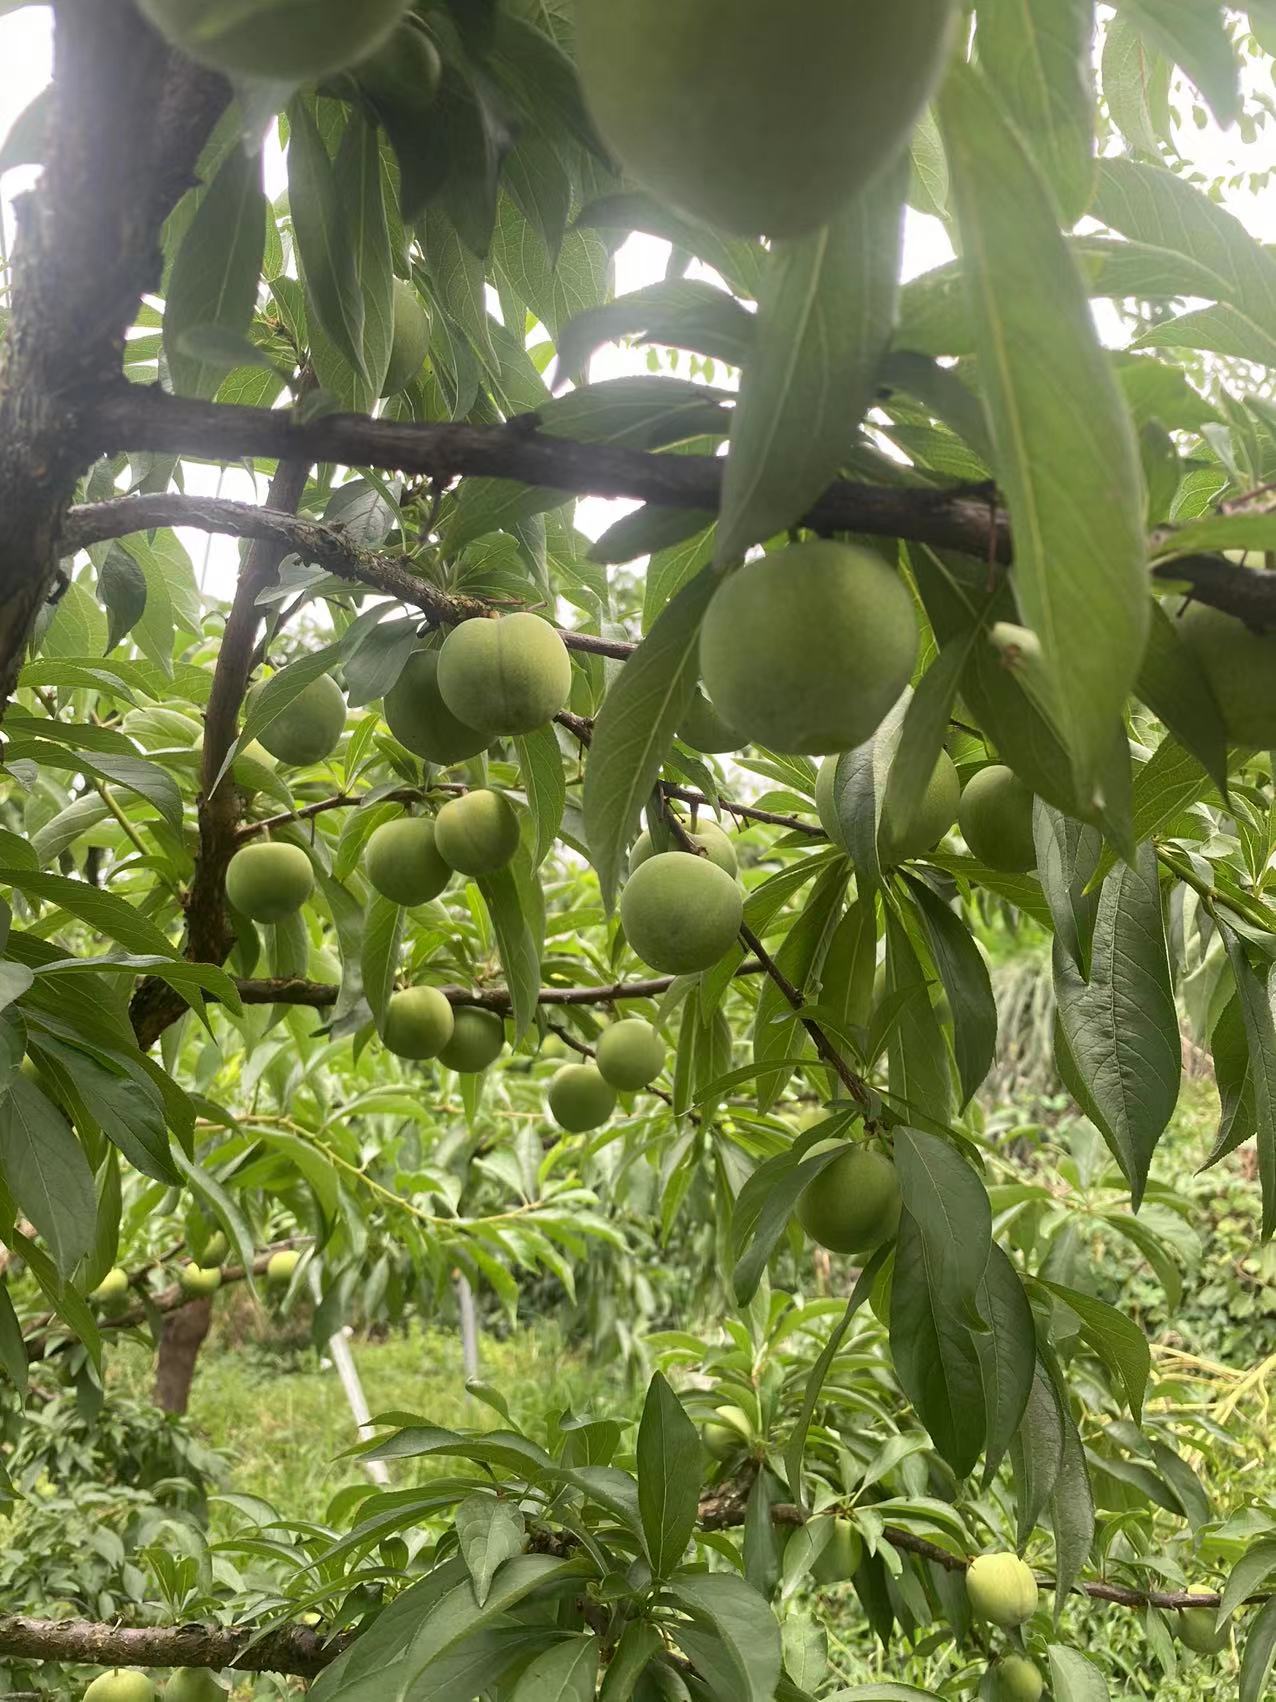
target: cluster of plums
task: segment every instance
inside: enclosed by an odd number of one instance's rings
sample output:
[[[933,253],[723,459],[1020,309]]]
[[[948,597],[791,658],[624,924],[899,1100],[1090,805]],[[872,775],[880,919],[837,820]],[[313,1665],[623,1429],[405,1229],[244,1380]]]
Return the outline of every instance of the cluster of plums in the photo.
[[[216,1231],[199,1247],[197,1257],[189,1259],[178,1268],[177,1281],[182,1294],[191,1299],[209,1297],[221,1288],[223,1271],[229,1250],[224,1232]],[[122,1268],[112,1267],[88,1296],[90,1300],[106,1317],[119,1316],[127,1307],[132,1289],[128,1274]],[[268,1286],[277,1290],[288,1286],[300,1262],[301,1254],[297,1250],[285,1248],[273,1253],[267,1262],[265,1276]]]

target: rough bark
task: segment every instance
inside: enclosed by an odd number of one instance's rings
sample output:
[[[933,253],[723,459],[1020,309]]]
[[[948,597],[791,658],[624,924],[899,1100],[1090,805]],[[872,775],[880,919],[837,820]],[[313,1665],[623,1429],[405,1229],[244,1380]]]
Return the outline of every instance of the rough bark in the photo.
[[[202,1297],[187,1302],[169,1315],[164,1326],[157,1357],[154,1390],[155,1403],[165,1412],[183,1416],[187,1411],[199,1351],[211,1328],[212,1314],[212,1297]]]
[[[195,1666],[218,1670],[231,1667],[244,1672],[270,1672],[314,1678],[335,1658],[350,1639],[345,1636],[326,1642],[308,1627],[287,1625],[263,1635],[255,1627],[233,1628],[196,1624],[179,1627],[132,1628],[79,1621],[47,1621],[14,1615],[0,1618],[0,1657],[29,1661],[54,1661],[112,1667],[154,1667]]]

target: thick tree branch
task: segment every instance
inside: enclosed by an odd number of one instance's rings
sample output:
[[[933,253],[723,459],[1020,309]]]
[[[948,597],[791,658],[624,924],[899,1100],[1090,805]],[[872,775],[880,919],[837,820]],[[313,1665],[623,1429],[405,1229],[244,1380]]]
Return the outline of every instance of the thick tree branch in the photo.
[[[542,987],[537,996],[541,1006],[563,1006],[607,1004],[626,1000],[658,997],[669,990],[677,977],[662,976],[648,979],[621,981],[603,986]],[[288,1004],[326,1008],[336,1003],[340,988],[332,984],[296,978],[292,979],[242,979],[235,982],[243,1003],[252,1005]],[[509,1011],[512,1002],[509,990],[504,987],[481,989],[452,986],[439,989],[453,1006],[475,1007],[501,1012]],[[751,975],[763,972],[761,962],[745,960],[736,970],[736,975]]]
[[[1257,631],[1269,631],[1276,627],[1276,573],[1247,567],[1221,556],[1206,554],[1193,554],[1161,562],[1151,570],[1155,579],[1164,583],[1184,583],[1190,587],[1192,598],[1235,617]]]
[[[0,1618],[0,1656],[11,1660],[76,1663],[105,1667],[168,1667],[187,1666],[261,1673],[271,1672],[313,1679],[333,1661],[350,1639],[347,1634],[327,1642],[306,1626],[288,1625],[263,1633],[256,1627],[229,1628],[213,1625],[133,1628],[74,1620],[48,1621],[13,1615]]]
[[[717,457],[646,453],[610,444],[578,442],[538,431],[533,417],[501,426],[402,423],[356,415],[328,415],[299,424],[288,412],[190,401],[136,386],[119,386],[99,396],[84,423],[89,451],[150,450],[227,462],[249,457],[298,457],[350,466],[371,466],[446,480],[466,476],[499,478],[574,495],[621,497],[713,514],[719,506],[724,462]],[[986,557],[1009,559],[1009,529],[984,495],[911,486],[884,488],[840,482],[819,499],[802,523],[818,531],[851,531],[907,539]]]

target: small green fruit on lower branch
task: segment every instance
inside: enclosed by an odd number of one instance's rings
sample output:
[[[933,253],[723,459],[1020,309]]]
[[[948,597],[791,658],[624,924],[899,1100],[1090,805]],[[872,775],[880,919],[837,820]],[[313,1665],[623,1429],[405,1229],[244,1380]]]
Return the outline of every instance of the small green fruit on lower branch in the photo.
[[[909,683],[919,643],[913,603],[899,575],[874,554],[832,542],[810,542],[748,561],[721,584],[709,605],[701,630],[700,655],[702,680],[719,713],[754,742],[780,752],[819,754],[851,750],[869,739]]]
[[[233,908],[251,920],[264,923],[278,922],[298,911],[310,897],[314,886],[314,873],[309,857],[298,847],[290,844],[261,842],[244,846],[231,858],[226,875],[226,895]]]
[[[620,916],[629,945],[643,961],[658,971],[675,975],[700,972],[718,962],[736,940],[743,920],[743,902],[739,887],[731,877],[707,859],[676,852],[654,854],[631,874],[620,899]]]
[[[957,816],[961,788],[956,768],[947,752],[941,751],[919,804],[911,819],[901,827],[888,812],[884,812],[879,831],[880,858],[887,867],[922,855],[933,848],[951,827]]]
[[[972,1610],[979,1617],[1004,1628],[1020,1626],[1032,1617],[1038,1605],[1038,1587],[1031,1569],[1014,1552],[997,1552],[979,1557],[972,1561],[966,1572],[967,1593]]]
[[[271,756],[286,764],[304,766],[322,761],[334,751],[346,726],[347,707],[345,697],[336,681],[325,673],[309,683],[274,718],[258,736],[258,741]],[[248,700],[250,708],[261,687],[255,687]]]
[[[209,1297],[221,1287],[222,1277],[221,1269],[215,1266],[205,1268],[192,1262],[185,1265],[179,1273],[179,1284],[183,1293],[193,1298]]]
[[[1008,767],[994,763],[974,774],[963,791],[958,812],[958,820],[962,835],[972,854],[988,867],[1005,872],[1025,872],[1037,866],[1033,827],[1033,793]]]
[[[219,1230],[213,1233],[199,1251],[197,1262],[205,1268],[220,1267],[226,1263],[229,1251],[228,1241],[225,1233]]]
[[[717,1461],[724,1461],[736,1455],[744,1448],[751,1446],[754,1440],[754,1429],[747,1413],[739,1406],[723,1406],[715,1409],[715,1417],[705,1422],[701,1430],[702,1442],[710,1456]]]
[[[882,1154],[865,1146],[846,1147],[803,1191],[797,1204],[797,1217],[804,1230],[815,1242],[831,1251],[844,1254],[864,1254],[896,1236],[902,1204],[895,1164]],[[843,1142],[820,1142],[804,1156],[809,1157]]]
[[[859,1568],[863,1555],[863,1543],[859,1532],[850,1520],[843,1518],[833,1518],[833,1526],[828,1541],[816,1560],[811,1573],[815,1581],[826,1586],[850,1580]]]
[[[583,1133],[599,1127],[608,1121],[616,1106],[616,1093],[592,1064],[564,1064],[551,1080],[548,1092],[549,1110],[559,1126],[571,1133]]]
[[[455,627],[444,642],[439,657],[438,684],[445,704],[460,720],[493,736],[525,735],[547,724],[565,705],[571,692],[572,672],[570,656],[559,634],[547,621],[532,613],[519,613],[495,620],[475,619]]]
[[[458,1006],[453,1009],[454,1024],[452,1037],[439,1053],[439,1061],[448,1068],[463,1074],[476,1074],[488,1068],[501,1053],[505,1040],[503,1019],[495,1012],[472,1006]]]
[[[1044,1682],[1040,1671],[1032,1661],[1024,1656],[1012,1653],[1001,1658],[991,1669],[994,1702],[1040,1702],[1044,1689]]]
[[[383,716],[393,736],[412,754],[446,767],[480,754],[489,742],[487,735],[462,723],[444,704],[437,682],[439,651],[421,648],[410,655],[397,681],[383,699]]]
[[[1184,1646],[1194,1653],[1206,1656],[1216,1655],[1226,1648],[1230,1637],[1229,1625],[1225,1624],[1220,1628],[1216,1628],[1217,1610],[1212,1605],[1198,1608],[1179,1609],[1177,1613],[1177,1633]],[[1190,1594],[1202,1594],[1198,1590]]]
[[[164,1688],[162,1702],[227,1702],[227,1694],[206,1668],[182,1667],[173,1673]]]
[[[955,8],[950,0],[804,0],[800,7],[759,0],[576,0],[576,54],[586,101],[602,139],[628,175],[656,198],[734,234],[784,238],[823,226],[902,150],[946,60]]]
[[[129,1278],[125,1271],[117,1267],[109,1270],[89,1296],[90,1301],[100,1307],[108,1309],[118,1308],[128,1297],[130,1290]]]
[[[435,826],[436,849],[450,867],[464,874],[477,876],[492,873],[508,865],[518,850],[520,833],[517,813],[504,794],[481,787],[449,801],[439,812]]]
[[[405,817],[383,823],[370,835],[365,852],[365,869],[371,885],[384,897],[402,906],[410,907],[426,903],[444,890],[454,872],[437,851],[434,821],[426,817]]]
[[[154,1684],[145,1674],[135,1670],[118,1668],[94,1678],[84,1692],[83,1702],[156,1702],[157,1694]]]
[[[630,1017],[611,1024],[600,1037],[596,1049],[596,1061],[599,1072],[610,1085],[624,1092],[635,1092],[647,1087],[664,1068],[666,1052],[664,1041],[653,1025],[640,1018]]]
[[[738,871],[738,860],[731,839],[715,822],[706,820],[698,822],[694,831],[686,829],[695,852],[688,852],[676,837],[671,836],[668,849],[698,855],[702,851],[709,860],[734,878]],[[644,829],[630,850],[629,867],[631,872],[655,854],[655,846],[650,832]]]
[[[300,1251],[293,1249],[283,1249],[270,1256],[265,1273],[267,1282],[271,1287],[285,1287],[291,1280],[301,1260]]]
[[[452,1006],[436,987],[419,986],[393,993],[386,1006],[382,1037],[387,1048],[401,1058],[421,1061],[436,1058],[453,1036],[454,1026]]]
[[[381,395],[388,397],[401,391],[414,381],[421,372],[429,352],[431,337],[431,320],[412,286],[404,280],[395,278],[393,288],[393,336],[391,352]],[[405,33],[412,41],[425,40],[415,29]]]
[[[141,9],[152,24],[186,55],[224,74],[292,83],[320,79],[364,59],[386,41],[409,9],[410,0],[270,0],[255,0],[255,4],[209,4],[207,0],[141,0]]]
[[[1268,749],[1276,745],[1276,634],[1254,632],[1237,619],[1200,603],[1192,603],[1175,625],[1177,633],[1200,666],[1219,706],[1229,741]]]

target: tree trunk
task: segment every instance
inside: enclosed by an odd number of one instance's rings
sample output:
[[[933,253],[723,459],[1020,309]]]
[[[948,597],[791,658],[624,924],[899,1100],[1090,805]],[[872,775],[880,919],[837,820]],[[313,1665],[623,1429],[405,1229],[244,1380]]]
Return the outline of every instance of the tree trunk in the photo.
[[[156,1404],[166,1412],[178,1415],[186,1414],[198,1355],[211,1326],[212,1302],[210,1296],[193,1300],[170,1314],[164,1326],[158,1354],[154,1395]]]

